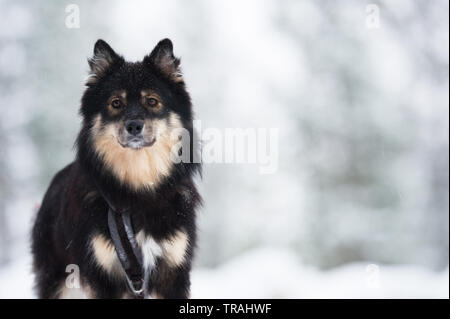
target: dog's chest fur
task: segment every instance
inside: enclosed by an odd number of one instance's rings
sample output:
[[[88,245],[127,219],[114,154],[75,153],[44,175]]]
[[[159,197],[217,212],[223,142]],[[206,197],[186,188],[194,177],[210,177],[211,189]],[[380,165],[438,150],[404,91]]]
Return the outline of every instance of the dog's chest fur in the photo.
[[[159,261],[163,261],[171,267],[179,267],[185,260],[189,245],[188,234],[183,230],[178,230],[172,235],[162,240],[156,240],[149,234],[142,230],[137,233],[136,238],[138,244],[142,252],[144,268],[146,273],[154,269]],[[93,236],[91,240],[91,246],[93,253],[93,257],[98,265],[111,276],[124,279],[125,274],[119,260],[114,246],[111,240],[101,233]]]

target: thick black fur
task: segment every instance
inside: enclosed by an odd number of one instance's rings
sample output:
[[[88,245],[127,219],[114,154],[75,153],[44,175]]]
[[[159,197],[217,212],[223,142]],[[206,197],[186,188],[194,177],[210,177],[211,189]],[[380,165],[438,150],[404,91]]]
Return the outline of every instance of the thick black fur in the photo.
[[[189,297],[191,264],[196,240],[196,210],[201,201],[193,180],[195,174],[200,171],[200,164],[184,163],[174,164],[171,174],[167,177],[154,189],[145,189],[135,190],[119,180],[96,154],[91,139],[93,120],[99,114],[104,122],[118,120],[110,116],[105,106],[107,99],[113,90],[122,89],[133,94],[145,87],[157,91],[164,101],[164,113],[157,116],[165,117],[168,112],[174,112],[179,116],[184,127],[193,134],[192,122],[193,118],[191,102],[183,81],[176,81],[156,64],[155,57],[160,52],[172,55],[172,43],[167,39],[160,42],[150,55],[141,62],[131,63],[118,56],[104,41],[99,40],[95,46],[94,55],[106,51],[110,64],[104,72],[97,74],[97,80],[88,84],[81,102],[82,127],[76,142],[77,154],[75,161],[56,174],[47,191],[36,219],[32,234],[32,248],[37,294],[39,298],[58,298],[59,291],[67,278],[66,265],[75,264],[79,266],[82,283],[90,288],[92,298],[121,298],[128,292],[124,279],[111,276],[97,264],[90,247],[91,237],[95,234],[103,234],[106,238],[110,238],[107,222],[108,205],[101,194],[105,194],[117,208],[131,208],[134,231],[144,230],[157,241],[169,237],[182,228],[188,235],[190,245],[187,250],[185,261],[179,267],[171,267],[162,259],[157,260],[156,269],[149,282],[149,291],[165,298],[185,298]],[[191,138],[191,154],[197,151]],[[173,58],[174,67],[178,69],[179,59]]]

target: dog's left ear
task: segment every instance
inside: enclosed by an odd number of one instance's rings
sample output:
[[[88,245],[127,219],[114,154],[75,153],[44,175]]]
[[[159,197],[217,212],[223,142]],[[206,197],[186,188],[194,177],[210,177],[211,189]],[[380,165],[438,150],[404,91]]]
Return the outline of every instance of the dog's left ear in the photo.
[[[183,80],[180,65],[180,59],[175,57],[173,53],[173,45],[170,39],[167,38],[160,41],[149,55],[144,58],[144,64],[151,64],[160,70],[164,74],[171,79],[176,82],[182,82]]]

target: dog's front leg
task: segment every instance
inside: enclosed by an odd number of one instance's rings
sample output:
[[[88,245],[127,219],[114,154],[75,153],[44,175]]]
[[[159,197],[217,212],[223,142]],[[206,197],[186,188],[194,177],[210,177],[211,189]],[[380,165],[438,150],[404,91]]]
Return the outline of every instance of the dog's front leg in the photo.
[[[188,299],[190,296],[190,265],[184,264],[176,267],[172,267],[166,263],[162,262],[158,266],[155,272],[151,277],[151,280],[147,284],[147,288],[152,298],[163,299]]]

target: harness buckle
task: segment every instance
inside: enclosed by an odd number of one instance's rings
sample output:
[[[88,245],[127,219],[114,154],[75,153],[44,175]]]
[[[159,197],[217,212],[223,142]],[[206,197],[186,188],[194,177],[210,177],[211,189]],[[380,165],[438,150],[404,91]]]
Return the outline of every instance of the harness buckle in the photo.
[[[136,296],[142,296],[144,291],[144,280],[142,279],[137,280],[139,281],[134,281],[129,278],[127,274],[126,276],[126,278],[128,286],[132,293]]]

